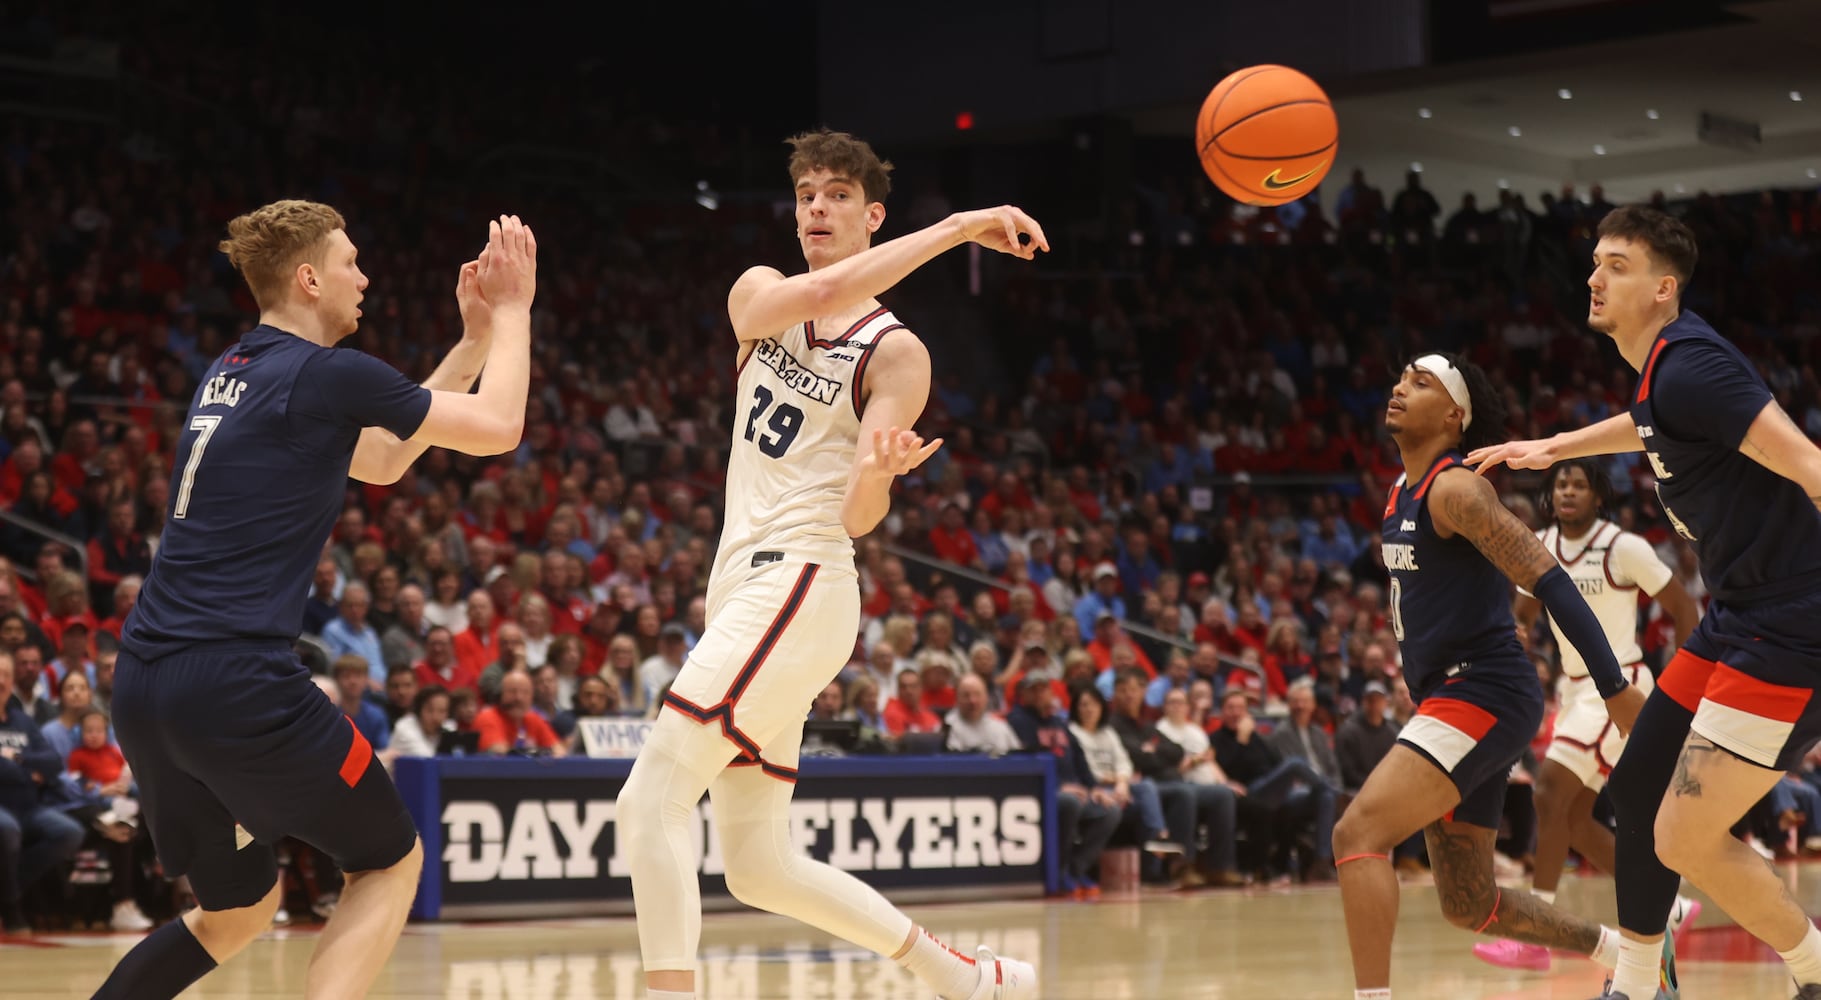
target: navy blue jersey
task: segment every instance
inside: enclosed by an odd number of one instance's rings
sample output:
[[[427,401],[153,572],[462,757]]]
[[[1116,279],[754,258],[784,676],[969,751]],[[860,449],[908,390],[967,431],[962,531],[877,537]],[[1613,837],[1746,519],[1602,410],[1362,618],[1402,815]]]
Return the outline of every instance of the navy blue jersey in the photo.
[[[1390,579],[1390,607],[1394,633],[1402,653],[1403,669],[1413,696],[1423,697],[1451,667],[1464,663],[1525,662],[1511,611],[1511,584],[1465,537],[1443,538],[1436,533],[1425,499],[1438,474],[1464,461],[1457,451],[1441,456],[1414,486],[1402,476],[1389,495],[1382,527],[1382,551]]]
[[[1661,332],[1644,365],[1631,413],[1655,475],[1662,507],[1677,531],[1694,545],[1708,590],[1718,601],[1748,605],[1821,588],[1821,516],[1802,488],[1741,453],[1739,449],[1753,421],[1774,398],[1764,381],[1743,354],[1695,314],[1685,311]]]
[[[355,350],[324,348],[266,325],[246,333],[218,359],[192,401],[176,451],[165,530],[151,570],[122,631],[122,646],[147,662],[197,644],[224,640],[295,639],[300,632],[310,580],[332,526],[342,509],[353,452],[363,427],[380,426],[405,439],[415,434],[428,410],[431,394],[383,362]]]

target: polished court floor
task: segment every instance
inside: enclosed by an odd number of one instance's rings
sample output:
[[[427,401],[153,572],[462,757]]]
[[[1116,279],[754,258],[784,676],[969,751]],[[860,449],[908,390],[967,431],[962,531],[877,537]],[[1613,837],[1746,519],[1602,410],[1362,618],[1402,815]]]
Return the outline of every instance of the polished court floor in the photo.
[[[1327,888],[1152,894],[1088,903],[1029,901],[914,907],[911,914],[964,951],[981,942],[1040,965],[1043,997],[1072,1000],[1150,1000],[1173,997],[1218,1000],[1351,1000],[1351,982],[1338,892]],[[552,1000],[642,997],[635,926],[628,918],[476,924],[412,925],[371,997],[462,1000]],[[711,998],[804,998],[810,1000],[929,998],[914,979],[894,966],[780,917],[745,912],[710,915],[705,922],[700,996]],[[1587,1000],[1599,992],[1602,973],[1584,960],[1560,957],[1550,973],[1512,972],[1481,965],[1468,953],[1472,937],[1447,926],[1436,912],[1433,887],[1421,882],[1405,885],[1394,972],[1397,1000]],[[1682,961],[1683,997],[1689,1000],[1787,1000],[1792,991],[1776,955],[1740,932],[1710,905],[1685,944]],[[0,998],[86,998],[137,935],[71,935],[0,939]],[[283,928],[267,935],[185,997],[219,998],[298,996],[315,932]],[[1603,878],[1569,879],[1560,899],[1576,911],[1611,920],[1611,883]],[[1812,914],[1821,908],[1821,865],[1783,868]]]

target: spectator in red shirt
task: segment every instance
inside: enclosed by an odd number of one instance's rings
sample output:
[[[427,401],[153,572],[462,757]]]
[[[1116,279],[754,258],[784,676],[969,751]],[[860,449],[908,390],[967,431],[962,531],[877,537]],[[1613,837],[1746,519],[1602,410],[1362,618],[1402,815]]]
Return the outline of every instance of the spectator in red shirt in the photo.
[[[126,762],[118,747],[109,742],[107,718],[100,710],[91,708],[81,719],[81,744],[70,751],[67,766],[69,772],[80,777],[85,787],[92,789],[103,789],[117,784],[126,768]]]
[[[478,748],[483,753],[502,755],[516,751],[546,753],[558,757],[567,755],[555,732],[548,723],[531,710],[533,698],[533,683],[529,673],[519,668],[502,676],[499,705],[486,707],[475,716],[474,727],[479,734]]]
[[[125,577],[131,575],[142,576],[150,571],[152,556],[147,539],[136,529],[137,505],[131,497],[123,497],[109,503],[106,529],[87,543],[88,569],[92,600],[98,607],[106,607],[112,590]]]
[[[112,636],[118,642],[126,618],[134,606],[143,583],[143,578],[135,573],[123,577],[115,584],[112,596],[113,614],[98,625],[98,631]]]
[[[972,568],[980,567],[980,555],[972,533],[967,526],[964,513],[958,504],[950,503],[943,508],[938,525],[929,531],[929,539],[933,552],[938,558]]]
[[[888,701],[882,713],[887,733],[894,738],[900,737],[907,733],[931,733],[940,731],[941,719],[924,705],[921,698],[922,682],[920,676],[916,670],[904,669],[897,674],[897,695]]]
[[[1103,672],[1113,665],[1113,654],[1116,649],[1129,647],[1131,654],[1130,666],[1143,670],[1149,679],[1155,679],[1157,672],[1153,663],[1140,647],[1136,645],[1120,626],[1119,621],[1111,612],[1104,611],[1097,616],[1095,638],[1085,646],[1096,665]]]
[[[468,597],[467,606],[469,628],[454,637],[455,654],[462,668],[478,677],[483,670],[499,658],[495,605],[489,593],[483,589],[477,589]]]
[[[466,667],[456,656],[454,637],[448,628],[435,625],[425,638],[425,658],[412,666],[420,687],[440,686],[449,691],[477,688],[479,673]]]

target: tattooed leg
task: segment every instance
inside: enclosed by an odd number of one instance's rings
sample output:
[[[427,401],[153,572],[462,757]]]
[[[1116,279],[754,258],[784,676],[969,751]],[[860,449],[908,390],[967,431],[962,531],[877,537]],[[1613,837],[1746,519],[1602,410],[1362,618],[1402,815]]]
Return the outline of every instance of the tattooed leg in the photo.
[[[1777,869],[1767,869],[1757,852],[1731,835],[1731,827],[1784,777],[1782,772],[1743,760],[1698,734],[1691,734],[1684,745],[1671,786],[1660,808],[1655,829],[1658,854],[1663,863],[1688,878],[1746,930],[1780,952],[1795,948],[1804,938],[1811,923]]]
[[[1601,925],[1568,914],[1524,891],[1503,891],[1493,880],[1493,859],[1496,830],[1471,824],[1437,821],[1424,829],[1442,912],[1452,925],[1475,932],[1592,956],[1600,938]]]

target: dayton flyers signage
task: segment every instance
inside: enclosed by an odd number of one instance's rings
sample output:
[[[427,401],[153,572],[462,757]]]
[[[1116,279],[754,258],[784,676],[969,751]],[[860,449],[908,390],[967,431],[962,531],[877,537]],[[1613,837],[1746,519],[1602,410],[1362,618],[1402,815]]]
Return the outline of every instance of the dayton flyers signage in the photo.
[[[480,915],[493,911],[527,914],[548,903],[552,913],[623,910],[631,899],[630,872],[615,848],[616,797],[631,761],[570,759],[561,761],[469,760],[410,761],[398,780],[424,836],[427,862],[415,916]],[[882,889],[935,889],[1047,883],[1054,860],[1051,761],[1028,757],[989,761],[973,758],[805,759],[789,820],[797,847]],[[707,799],[698,806],[689,832],[705,896],[725,896],[724,865]]]

